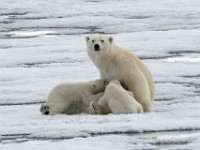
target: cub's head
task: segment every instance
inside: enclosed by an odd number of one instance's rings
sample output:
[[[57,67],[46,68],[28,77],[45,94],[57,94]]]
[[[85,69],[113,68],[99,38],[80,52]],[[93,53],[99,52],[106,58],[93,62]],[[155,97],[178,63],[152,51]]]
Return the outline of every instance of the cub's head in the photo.
[[[94,94],[101,93],[99,92],[104,92],[105,89],[107,84],[108,84],[108,82],[104,80],[98,79],[97,80],[91,81],[90,80],[90,85]]]
[[[120,81],[116,80],[112,80],[108,83],[111,84],[115,84],[121,86],[121,85]]]
[[[120,81],[116,80],[111,80],[107,86],[106,85],[106,90],[114,89],[119,88],[121,88],[122,87],[120,83]]]
[[[109,89],[116,88],[117,86],[118,89],[126,91],[129,96],[134,97],[133,92],[131,91],[126,90],[122,85],[120,82],[121,81],[115,80],[111,80],[106,88],[107,89],[108,88]]]
[[[96,35],[89,37],[87,35],[86,40],[88,52],[88,55],[93,58],[95,57],[95,58],[99,56],[101,56],[108,53],[110,50],[110,48],[113,42],[113,38],[112,37],[108,37],[104,35]]]

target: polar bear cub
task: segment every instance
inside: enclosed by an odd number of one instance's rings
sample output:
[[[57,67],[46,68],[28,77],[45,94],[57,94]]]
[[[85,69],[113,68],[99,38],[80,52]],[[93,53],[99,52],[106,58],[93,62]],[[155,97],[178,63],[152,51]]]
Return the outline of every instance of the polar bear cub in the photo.
[[[45,104],[41,105],[40,110],[42,114],[50,115],[61,114],[72,114],[83,113],[88,113],[89,105],[91,101],[98,101],[102,96],[104,91],[107,84],[107,82],[103,80],[99,79],[94,81],[79,83],[68,83],[60,84],[53,88],[49,94],[47,100]]]
[[[132,92],[126,90],[121,86],[120,82],[116,80],[112,80],[107,86],[105,90],[105,92],[98,102],[92,101],[90,102],[89,113],[92,114],[105,114],[109,113],[118,114],[126,114],[139,113],[143,113],[143,109],[140,103],[137,102],[134,97],[132,93]]]
[[[107,80],[108,81],[115,80],[119,80],[123,87],[134,94],[135,99],[141,104],[145,112],[147,112],[151,111],[151,107],[154,100],[155,92],[155,87],[154,80],[151,73],[146,65],[137,57],[132,53],[114,44],[113,39],[112,37],[108,37],[104,35],[95,35],[90,37],[86,37],[87,49],[88,54],[93,63],[94,63],[99,70],[101,79]]]

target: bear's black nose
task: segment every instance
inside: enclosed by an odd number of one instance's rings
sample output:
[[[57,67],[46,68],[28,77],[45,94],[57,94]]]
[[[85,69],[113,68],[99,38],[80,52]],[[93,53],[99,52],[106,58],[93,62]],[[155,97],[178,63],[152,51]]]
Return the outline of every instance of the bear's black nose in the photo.
[[[95,44],[94,46],[94,50],[97,51],[99,51],[99,46],[100,48],[99,44]]]

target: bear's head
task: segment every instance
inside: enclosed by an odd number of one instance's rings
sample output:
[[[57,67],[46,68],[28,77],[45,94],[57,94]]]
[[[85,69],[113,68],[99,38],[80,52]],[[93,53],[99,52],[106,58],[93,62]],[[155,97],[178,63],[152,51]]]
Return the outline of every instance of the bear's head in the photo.
[[[110,84],[114,84],[119,85],[121,86],[121,85],[120,81],[116,80],[112,80],[108,83]]]
[[[98,80],[90,81],[90,85],[92,89],[94,95],[95,94],[100,93],[100,92],[104,92],[105,89],[107,84],[108,84],[108,82],[104,80],[100,79],[96,79]]]
[[[116,80],[111,80],[107,86],[106,85],[106,90],[109,90],[119,88],[123,88],[121,85],[120,81]]]
[[[113,42],[113,38],[112,37],[108,37],[104,35],[101,35],[97,34],[99,35],[95,35],[91,37],[88,37],[87,35],[86,40],[88,52],[88,55],[92,58],[96,58],[100,56],[102,56],[106,54],[110,51],[111,46]]]
[[[118,87],[118,88],[123,90],[126,91],[129,96],[134,97],[133,92],[131,91],[126,90],[122,85],[120,82],[121,81],[115,80],[111,80],[106,88],[106,89],[109,88],[110,88],[110,89],[114,87],[114,88]]]

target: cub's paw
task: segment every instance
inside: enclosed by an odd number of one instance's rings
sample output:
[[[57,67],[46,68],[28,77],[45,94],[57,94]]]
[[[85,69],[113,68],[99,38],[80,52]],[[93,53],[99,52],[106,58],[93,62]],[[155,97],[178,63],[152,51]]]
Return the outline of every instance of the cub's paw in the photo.
[[[89,114],[99,114],[99,111],[98,107],[97,102],[93,101],[90,102],[89,110]]]
[[[44,104],[42,104],[40,108],[40,112],[45,115],[48,115],[49,113],[49,106],[48,106]]]

